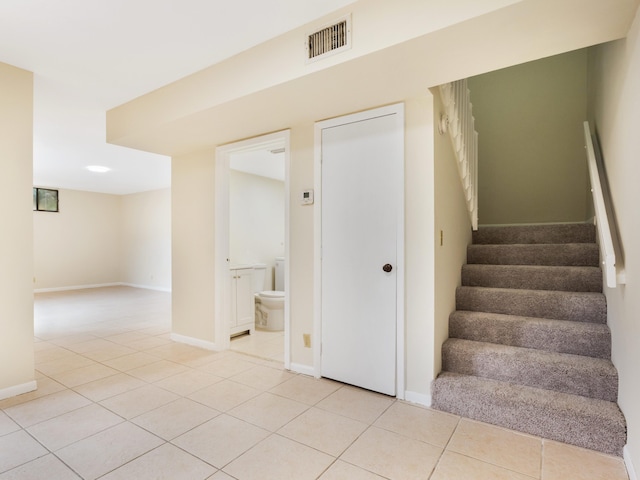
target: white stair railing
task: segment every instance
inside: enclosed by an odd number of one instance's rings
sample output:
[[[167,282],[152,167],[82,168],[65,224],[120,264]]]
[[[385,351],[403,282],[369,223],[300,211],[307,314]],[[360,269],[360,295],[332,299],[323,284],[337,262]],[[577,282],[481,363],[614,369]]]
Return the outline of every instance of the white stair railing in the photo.
[[[598,234],[598,239],[600,250],[600,254],[606,285],[610,288],[615,288],[618,284],[622,284],[626,283],[624,268],[620,258],[616,259],[616,255],[614,245],[614,231],[611,227],[610,218],[607,212],[607,206],[605,202],[605,195],[601,181],[600,168],[597,161],[595,148],[589,125],[589,123],[585,121],[583,125],[585,138],[588,167],[591,184],[591,189],[594,206],[596,227]]]
[[[445,111],[441,116],[439,128],[441,133],[449,132],[457,160],[457,165],[468,209],[473,230],[478,230],[478,197],[477,193],[478,175],[478,135],[475,129],[469,90],[466,79],[439,86]]]

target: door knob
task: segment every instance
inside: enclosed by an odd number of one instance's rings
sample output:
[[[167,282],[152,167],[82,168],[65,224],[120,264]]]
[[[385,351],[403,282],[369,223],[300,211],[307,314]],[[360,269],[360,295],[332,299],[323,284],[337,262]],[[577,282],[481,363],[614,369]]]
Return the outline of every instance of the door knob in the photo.
[[[393,268],[391,264],[385,264],[382,268],[384,272],[391,272]]]

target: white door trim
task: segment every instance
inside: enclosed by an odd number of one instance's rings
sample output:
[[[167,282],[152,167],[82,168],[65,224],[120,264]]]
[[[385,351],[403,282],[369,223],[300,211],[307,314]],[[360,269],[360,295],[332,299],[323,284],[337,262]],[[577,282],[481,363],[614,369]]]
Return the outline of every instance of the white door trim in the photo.
[[[246,151],[259,149],[277,142],[283,143],[285,148],[285,266],[284,278],[285,284],[284,333],[284,365],[286,369],[290,368],[290,217],[290,129],[269,134],[217,147],[215,157],[215,272],[215,290],[214,294],[215,308],[214,331],[216,345],[222,350],[228,349],[230,345],[230,335],[229,320],[230,312],[229,247],[229,161],[232,154]]]
[[[323,129],[393,114],[400,115],[404,125],[404,104],[400,103],[353,114],[317,122],[314,129],[314,254],[314,315],[313,340],[314,362],[314,375],[319,378],[321,374],[322,303],[322,266],[321,261],[322,215],[322,155],[321,142]],[[400,196],[397,215],[398,221],[397,234],[397,278],[396,343],[396,386],[397,398],[404,399],[405,393],[405,321],[404,308],[405,304],[404,291],[405,262],[404,257],[404,161],[402,161],[403,170],[398,177],[400,183],[397,187]]]

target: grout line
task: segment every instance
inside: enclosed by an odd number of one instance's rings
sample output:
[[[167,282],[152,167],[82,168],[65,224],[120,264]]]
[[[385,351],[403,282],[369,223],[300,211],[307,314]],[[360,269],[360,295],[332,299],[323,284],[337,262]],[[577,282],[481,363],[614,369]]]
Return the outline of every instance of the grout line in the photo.
[[[453,438],[461,423],[462,417],[457,416],[457,421],[455,426],[444,447],[443,448],[441,453],[429,477],[430,480],[436,472],[438,467],[440,464],[445,453],[450,445]],[[447,415],[452,415],[451,413]],[[445,413],[447,412],[442,412]]]

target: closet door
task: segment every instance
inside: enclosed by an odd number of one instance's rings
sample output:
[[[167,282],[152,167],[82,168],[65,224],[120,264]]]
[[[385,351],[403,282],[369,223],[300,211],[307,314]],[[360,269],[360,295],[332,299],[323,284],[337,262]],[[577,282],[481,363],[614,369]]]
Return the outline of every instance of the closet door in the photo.
[[[357,115],[338,119],[337,124],[322,128],[321,205],[322,288],[321,313],[322,320],[321,371],[322,376],[390,395],[396,395],[396,361],[398,294],[397,282],[403,268],[397,262],[402,235],[404,139],[402,109],[396,105],[396,110],[383,109]]]

